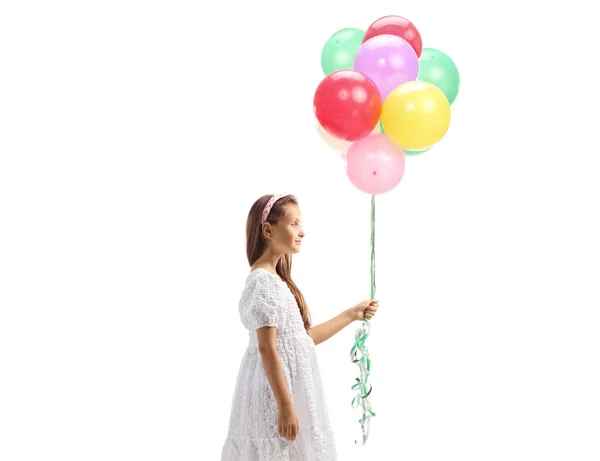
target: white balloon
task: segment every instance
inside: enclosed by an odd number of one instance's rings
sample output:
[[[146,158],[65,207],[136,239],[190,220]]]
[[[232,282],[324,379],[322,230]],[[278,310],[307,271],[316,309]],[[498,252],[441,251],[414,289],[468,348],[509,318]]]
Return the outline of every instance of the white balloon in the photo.
[[[319,135],[324,142],[329,146],[335,150],[344,154],[346,153],[352,142],[340,139],[335,137],[330,134],[322,127],[318,121],[316,121],[316,128]],[[372,133],[381,133],[381,127],[378,122],[375,128]]]

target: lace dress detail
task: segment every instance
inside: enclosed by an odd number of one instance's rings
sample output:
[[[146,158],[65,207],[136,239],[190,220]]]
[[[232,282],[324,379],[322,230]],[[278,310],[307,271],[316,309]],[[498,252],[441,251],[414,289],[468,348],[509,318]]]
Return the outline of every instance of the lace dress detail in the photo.
[[[296,300],[288,286],[275,275],[263,269],[256,269],[248,275],[239,305],[239,311],[242,323],[249,330],[249,342],[240,366],[232,402],[227,437],[223,446],[221,461],[337,461],[334,435],[332,431],[314,342],[306,332]],[[265,372],[258,346],[256,329],[264,326],[276,327],[276,344],[286,382],[298,417],[299,433],[294,441],[287,440],[278,435],[278,410],[276,401]]]

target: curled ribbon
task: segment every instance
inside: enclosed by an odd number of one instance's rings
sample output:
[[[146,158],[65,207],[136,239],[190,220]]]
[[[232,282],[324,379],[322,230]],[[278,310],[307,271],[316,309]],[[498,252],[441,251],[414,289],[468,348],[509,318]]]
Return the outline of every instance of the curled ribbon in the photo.
[[[373,387],[369,383],[369,379],[371,368],[371,362],[365,342],[369,335],[370,327],[369,320],[365,318],[363,324],[357,331],[355,335],[355,342],[350,353],[352,362],[358,365],[360,373],[360,378],[356,378],[356,382],[352,387],[356,394],[352,401],[352,408],[362,407],[362,418],[358,420],[361,425],[362,437],[362,445],[365,444],[368,438],[370,426],[370,418],[376,415],[372,410],[370,403],[370,395]],[[354,443],[358,444],[356,439]]]

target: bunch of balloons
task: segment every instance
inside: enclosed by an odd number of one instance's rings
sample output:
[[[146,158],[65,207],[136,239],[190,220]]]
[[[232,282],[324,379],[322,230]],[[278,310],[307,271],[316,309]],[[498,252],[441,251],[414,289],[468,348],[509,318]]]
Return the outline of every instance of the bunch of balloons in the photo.
[[[426,152],[442,139],[450,127],[451,106],[459,93],[460,77],[456,65],[446,53],[432,48],[423,48],[420,33],[411,21],[400,16],[385,16],[372,23],[366,32],[355,28],[344,28],[334,33],[324,45],[321,56],[321,64],[325,75],[314,93],[314,109],[319,134],[328,145],[341,152],[346,164],[346,172],[352,184],[360,190],[371,195],[371,298],[375,298],[375,196],[390,191],[398,185],[404,174],[406,155],[417,155]],[[353,408],[362,407],[361,425],[363,444],[367,441],[371,417],[376,416],[369,403],[372,390],[370,383],[371,361],[366,344],[370,329],[369,320],[365,318],[355,335],[355,341],[350,353],[351,360],[358,365],[360,373],[352,387],[356,394],[352,402]]]
[[[322,139],[345,157],[347,174],[353,185],[363,192],[374,195],[391,191],[400,181],[404,175],[405,157],[424,153],[440,141],[449,129],[452,104],[458,95],[460,80],[458,69],[452,59],[445,52],[432,48],[423,48],[421,34],[412,22],[400,16],[390,15],[378,19],[365,31],[355,28],[345,28],[337,31],[326,41],[321,54],[321,65],[325,75],[314,93],[314,110],[317,121],[317,129]]]

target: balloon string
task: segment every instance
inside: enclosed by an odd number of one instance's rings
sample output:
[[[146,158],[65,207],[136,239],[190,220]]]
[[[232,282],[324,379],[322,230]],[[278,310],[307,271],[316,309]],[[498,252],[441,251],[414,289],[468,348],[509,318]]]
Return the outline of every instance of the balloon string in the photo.
[[[373,195],[371,201],[371,299],[374,299],[376,290],[375,275],[375,195]]]
[[[355,379],[357,382],[351,388],[358,393],[353,399],[351,404],[353,408],[357,408],[359,404],[362,408],[362,418],[358,421],[361,425],[362,437],[362,445],[366,444],[368,438],[370,427],[370,420],[375,414],[372,410],[370,403],[370,398],[372,387],[369,383],[369,379],[371,368],[371,362],[368,350],[365,344],[370,332],[370,321],[364,316],[364,321],[355,334],[355,342],[350,352],[351,361],[357,364],[359,368],[360,377]],[[371,287],[371,299],[374,299],[376,289],[375,278],[375,195],[373,195],[371,201]],[[355,439],[355,444],[359,444]]]

